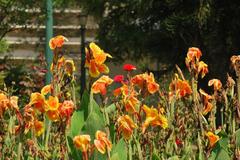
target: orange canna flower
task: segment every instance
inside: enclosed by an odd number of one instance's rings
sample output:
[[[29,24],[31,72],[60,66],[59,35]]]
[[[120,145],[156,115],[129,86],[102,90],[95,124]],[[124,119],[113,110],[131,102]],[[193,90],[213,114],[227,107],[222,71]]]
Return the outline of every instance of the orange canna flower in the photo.
[[[121,87],[118,87],[120,88],[115,88],[117,89],[113,90],[113,95],[116,97],[120,95],[121,93]]]
[[[52,121],[57,122],[55,121],[59,121],[60,117],[59,116],[59,111],[57,110],[48,110],[46,113],[47,117]]]
[[[207,94],[204,90],[200,89],[199,91],[200,93],[203,97],[204,102],[204,106],[203,115],[205,115],[209,113],[212,109],[213,107],[212,103],[211,103],[208,101],[213,99],[213,97]]]
[[[187,55],[187,59],[189,59],[189,61],[194,61],[194,59],[199,60],[202,55],[202,53],[199,48],[193,47],[192,47],[188,49]]]
[[[217,91],[221,89],[222,88],[222,84],[220,80],[216,79],[211,79],[210,81],[209,79],[208,86],[213,86],[214,87],[214,91]]]
[[[93,57],[97,64],[103,64],[105,61],[107,57],[112,58],[112,56],[110,54],[106,53],[101,49],[100,48],[99,46],[92,42],[89,44],[89,47],[92,53]]]
[[[159,90],[159,86],[155,81],[153,73],[150,73],[150,75],[146,74],[147,90],[148,88],[149,93],[153,94],[157,91]]]
[[[34,108],[35,108],[42,113],[44,113],[47,109],[47,104],[46,104],[44,95],[41,94],[37,92],[33,93],[32,92],[30,99],[29,105],[32,106],[33,104]]]
[[[101,49],[96,44],[92,42],[91,44],[90,42],[89,49],[90,49],[89,51],[86,47],[86,60],[85,65],[88,69],[89,67],[89,72],[90,76],[95,78],[99,76],[102,72],[103,73],[107,74],[109,72],[109,68],[103,63],[106,61],[107,57],[112,58],[112,56],[110,54],[106,53]]]
[[[146,86],[148,92],[151,94],[153,94],[157,91],[159,90],[159,85],[155,82],[154,75],[152,73],[148,74],[149,73],[146,73],[138,75],[135,76],[131,79],[132,83],[136,85],[142,90],[144,90]]]
[[[186,59],[185,60],[186,65],[189,71],[194,73],[194,76],[199,77],[197,76],[201,74],[201,78],[203,78],[208,72],[208,65],[202,61],[199,61],[201,56],[202,56],[202,52],[197,48],[195,47],[191,47],[193,48],[189,48]]]
[[[51,93],[52,87],[52,85],[50,84],[45,86],[41,89],[41,94],[45,96],[46,95],[49,93]]]
[[[198,64],[198,69],[197,67],[198,73],[198,74],[201,73],[201,78],[203,78],[208,72],[208,65],[202,61],[201,60]]]
[[[210,143],[210,147],[213,147],[215,144],[216,143],[218,142],[220,138],[218,137],[220,136],[216,135],[213,133],[209,131],[209,132],[206,133],[206,137],[207,136]]]
[[[131,87],[127,86],[129,85],[123,84],[124,85],[120,87],[121,91],[121,94],[125,97],[129,95],[131,92],[131,95],[136,95],[137,94],[135,90]]]
[[[54,111],[58,110],[59,106],[59,101],[57,96],[52,97],[54,96],[49,96],[48,100],[46,102],[48,108],[49,109],[47,110]]]
[[[110,85],[113,81],[112,79],[107,76],[102,76],[102,77],[98,79],[98,80],[93,83],[92,88],[92,92],[95,94],[100,93],[102,95],[106,95],[107,91],[107,88],[106,87]]]
[[[90,64],[88,68],[89,68],[89,73],[91,77],[96,78],[102,73],[106,73],[105,74],[109,73],[109,68],[104,64],[97,64],[95,60],[90,60]]]
[[[9,100],[9,103],[12,109],[19,110],[18,103],[18,97],[16,96],[11,96]]]
[[[0,118],[2,116],[6,109],[7,110],[9,106],[9,100],[5,94],[1,93],[0,94]]]
[[[89,135],[77,135],[79,136],[75,136],[73,140],[73,144],[74,142],[75,147],[83,152],[87,152],[90,146],[90,143],[91,139]]]
[[[62,47],[64,42],[69,40],[65,37],[61,35],[59,35],[50,39],[49,44],[50,49],[54,50],[56,48],[61,48]]]
[[[152,107],[152,108],[147,107],[149,106],[143,105],[143,108],[142,108],[146,114],[146,119],[143,125],[142,132],[144,133],[147,127],[150,125],[154,127],[155,126],[160,126],[164,129],[168,127],[168,123],[167,119],[163,115],[159,113],[157,109]]]
[[[135,94],[132,94],[124,96],[124,100],[123,100],[125,107],[126,111],[129,113],[133,113],[137,112],[136,110],[136,106],[139,105],[140,102],[139,101],[134,95]]]
[[[233,55],[230,60],[231,60],[233,66],[234,65],[236,64],[237,61],[239,64],[240,60],[240,55],[236,56],[237,55]]]
[[[175,80],[173,80],[170,84],[169,89],[172,96],[174,92],[177,96],[177,98],[181,98],[191,94],[192,92],[192,90],[189,84],[186,80],[182,80],[178,78],[178,75],[177,75]]]
[[[133,134],[133,131],[137,126],[133,121],[128,115],[124,115],[124,116],[119,117],[117,121],[118,125],[118,131],[121,132],[122,132],[124,139],[128,140],[130,139],[132,134]]]
[[[61,119],[66,119],[68,121],[70,118],[74,110],[75,106],[73,102],[74,101],[69,100],[65,100],[60,106],[59,109],[59,113],[61,117]]]
[[[26,105],[24,108],[23,119],[24,117],[24,122],[25,122],[24,127],[25,129],[24,128],[24,133],[27,134],[30,129],[34,126],[34,122],[36,117],[34,109],[29,105]]]
[[[34,122],[34,127],[36,136],[40,136],[44,131],[44,126],[43,122],[36,120]]]
[[[96,139],[94,140],[94,144],[98,151],[103,154],[106,152],[106,147],[108,151],[111,151],[112,145],[112,143],[108,140],[107,135],[107,134],[103,132],[98,130],[95,135]]]

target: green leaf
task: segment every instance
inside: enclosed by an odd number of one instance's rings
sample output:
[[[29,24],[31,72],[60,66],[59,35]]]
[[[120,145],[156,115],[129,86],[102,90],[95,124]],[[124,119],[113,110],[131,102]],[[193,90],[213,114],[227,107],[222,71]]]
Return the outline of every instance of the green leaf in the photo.
[[[155,151],[152,156],[152,160],[160,160],[160,158]]]
[[[79,135],[81,130],[84,125],[84,115],[83,111],[75,111],[72,116],[71,119],[71,123],[69,136],[73,138],[74,136]]]
[[[116,109],[116,107],[114,103],[112,104],[107,107],[106,108],[106,112],[109,114],[115,111]]]
[[[226,139],[222,138],[224,139],[219,140],[219,143],[218,141],[215,147],[214,147],[209,158],[209,160],[231,160],[231,156],[230,158],[229,153],[226,147]]]
[[[236,140],[236,147],[238,147],[239,149],[240,145],[240,129],[238,129],[235,134]]]
[[[89,113],[87,120],[85,122],[84,128],[84,132],[90,135],[92,139],[94,139],[96,131],[99,130],[103,130],[105,126],[104,119],[102,112],[100,110],[99,106],[93,98],[91,94],[90,99],[89,105],[88,109]]]
[[[111,159],[112,160],[126,160],[127,158],[127,149],[125,141],[122,139],[114,146],[113,147],[111,154],[112,154]]]
[[[80,108],[80,110],[84,112],[84,120],[86,120],[88,116],[89,112],[88,113],[88,108],[90,99],[89,95],[87,91],[84,91],[81,101]]]

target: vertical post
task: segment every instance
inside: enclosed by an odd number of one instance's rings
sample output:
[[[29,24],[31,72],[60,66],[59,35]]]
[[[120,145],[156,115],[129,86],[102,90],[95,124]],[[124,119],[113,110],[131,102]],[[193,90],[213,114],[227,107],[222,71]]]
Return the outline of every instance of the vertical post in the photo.
[[[80,78],[81,82],[81,87],[80,85],[81,89],[80,92],[81,98],[83,94],[86,87],[86,77],[85,62],[86,57],[85,54],[86,56],[85,49],[85,29],[86,29],[84,25],[81,25],[81,80]]]
[[[45,84],[49,84],[51,83],[51,79],[52,75],[51,74],[50,67],[52,62],[53,56],[53,54],[50,48],[49,47],[49,40],[52,38],[53,34],[53,17],[52,0],[46,0],[46,21],[45,38],[46,36],[45,41],[45,57],[47,64],[47,72],[45,76]]]

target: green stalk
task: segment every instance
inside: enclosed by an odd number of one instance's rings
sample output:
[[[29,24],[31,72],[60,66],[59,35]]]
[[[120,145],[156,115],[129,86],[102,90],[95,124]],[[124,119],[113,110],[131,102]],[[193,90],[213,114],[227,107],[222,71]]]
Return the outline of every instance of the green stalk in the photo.
[[[198,115],[198,119],[200,127],[202,137],[203,135],[204,137],[204,133],[201,117],[201,109],[199,107],[199,103],[197,97],[197,92],[198,94],[197,89],[197,82],[193,77],[192,79],[192,85],[193,95],[193,99],[195,111]]]
[[[199,160],[203,160],[203,155],[202,142],[201,138],[198,132],[198,141],[199,153],[198,158]]]
[[[139,142],[133,134],[133,136],[134,140],[137,147],[138,155],[139,160],[143,160],[143,157],[141,147]]]
[[[110,131],[109,126],[110,128],[110,123],[109,116],[106,110],[106,102],[105,104],[106,99],[104,99],[103,103],[104,101],[103,106],[103,114],[105,118],[105,122],[106,130],[108,138],[110,137]],[[111,151],[107,150],[107,154],[108,160],[112,159],[111,158],[110,152]]]
[[[192,81],[192,85],[193,95],[193,99],[195,111],[197,113],[198,117],[198,119],[200,127],[200,134],[198,130],[198,137],[197,142],[199,153],[199,160],[202,160],[203,159],[202,154],[203,156],[202,141],[201,137],[205,136],[204,135],[204,132],[202,122],[201,115],[201,111],[197,97],[197,82],[194,78],[193,76]]]
[[[50,134],[51,126],[51,122],[52,121],[48,120],[48,125],[46,137],[45,142],[45,147],[46,151],[48,149],[48,145]]]
[[[132,151],[131,140],[129,140],[128,143],[128,150],[129,160],[132,160]]]
[[[18,145],[17,159],[17,160],[21,160],[22,150],[22,143],[20,141]]]
[[[76,99],[75,86],[73,82],[71,83],[72,91],[72,97],[74,105],[76,106]],[[76,109],[77,109],[77,108],[76,107]]]

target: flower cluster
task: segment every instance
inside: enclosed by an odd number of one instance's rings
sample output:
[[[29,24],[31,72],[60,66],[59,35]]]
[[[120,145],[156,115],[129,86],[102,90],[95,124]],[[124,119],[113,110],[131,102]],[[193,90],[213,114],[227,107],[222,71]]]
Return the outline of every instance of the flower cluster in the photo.
[[[201,76],[202,79],[208,72],[208,65],[202,61],[200,61],[200,57],[202,56],[202,52],[200,51],[201,50],[195,47],[191,47],[193,48],[189,48],[185,62],[186,62],[186,65],[189,71],[196,77],[198,77],[198,75],[202,75]]]
[[[93,42],[89,44],[89,48],[86,48],[86,57],[85,66],[89,69],[89,73],[91,77],[97,78],[101,73],[107,73],[109,72],[109,68],[103,63],[106,61],[107,57],[112,58],[112,56],[110,54],[106,53],[98,46],[94,43]]]
[[[105,154],[107,149],[107,151],[111,151],[112,147],[112,144],[107,137],[107,134],[105,132],[98,130],[95,135],[94,145],[100,153]],[[79,135],[74,137],[73,142],[76,148],[80,150],[85,154],[86,153],[92,148],[90,143],[91,141],[91,137],[88,135]]]

